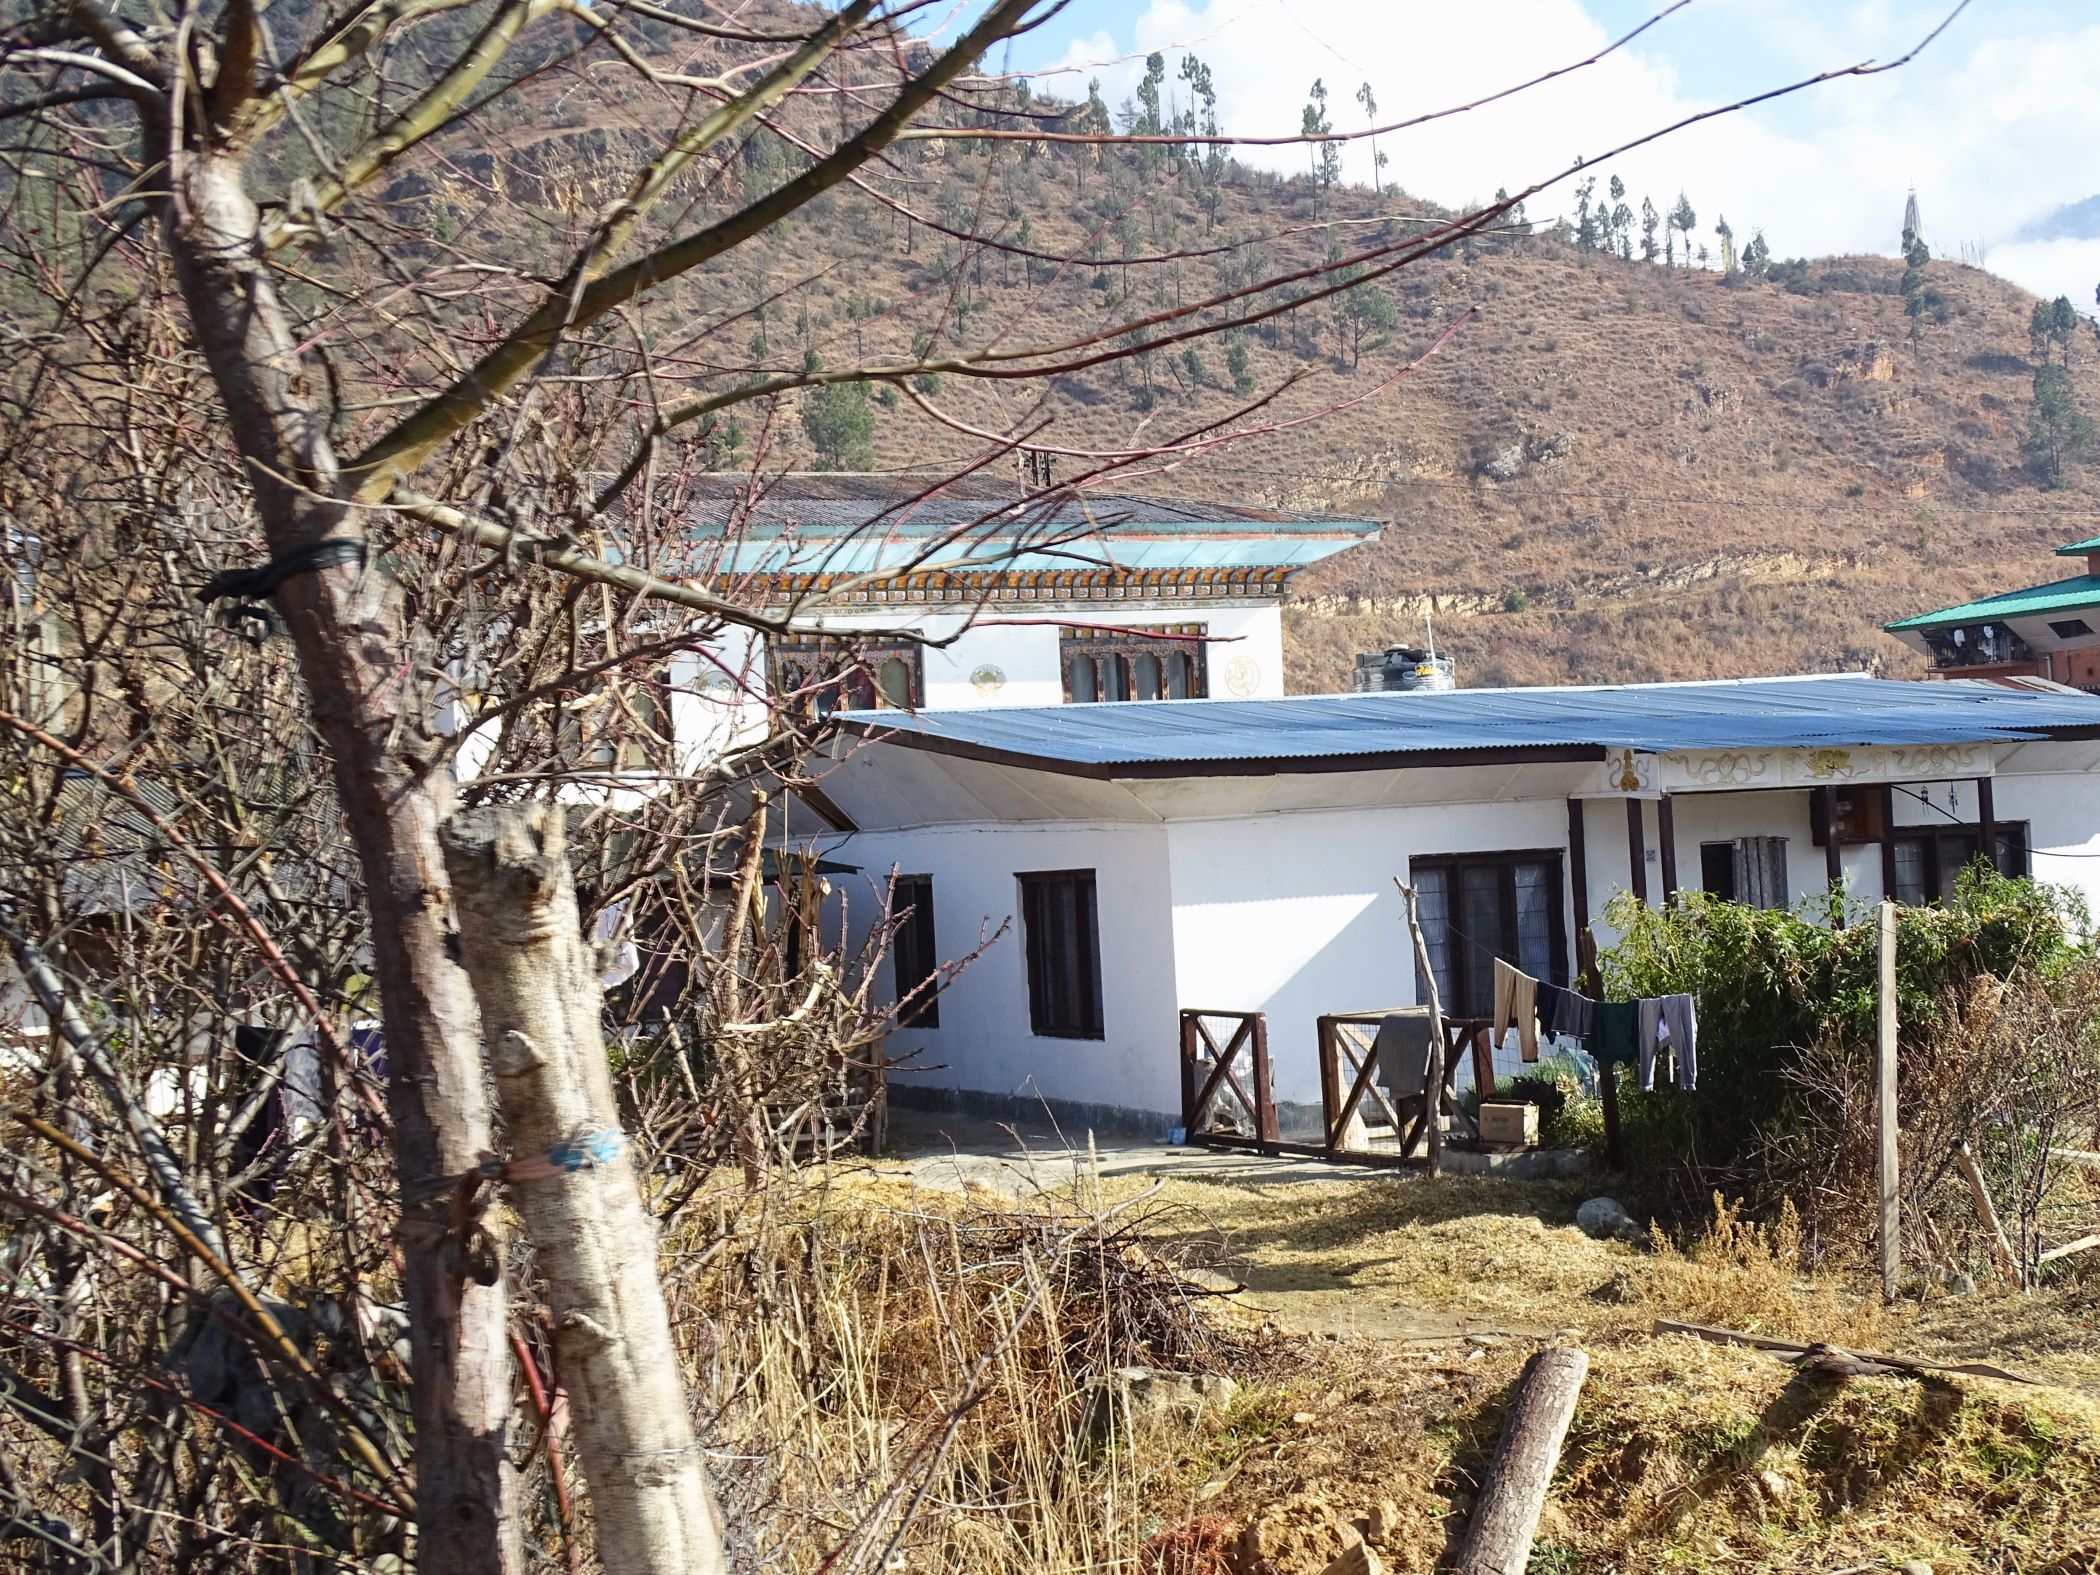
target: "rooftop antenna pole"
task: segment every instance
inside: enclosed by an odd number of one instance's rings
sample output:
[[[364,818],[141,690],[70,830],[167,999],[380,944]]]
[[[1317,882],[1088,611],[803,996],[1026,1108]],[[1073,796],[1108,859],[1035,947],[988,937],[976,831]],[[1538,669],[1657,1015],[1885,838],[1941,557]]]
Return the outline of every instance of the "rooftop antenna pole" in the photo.
[[[1425,604],[1424,616],[1426,641],[1430,658],[1433,664],[1436,655],[1434,643],[1433,624],[1433,609]]]

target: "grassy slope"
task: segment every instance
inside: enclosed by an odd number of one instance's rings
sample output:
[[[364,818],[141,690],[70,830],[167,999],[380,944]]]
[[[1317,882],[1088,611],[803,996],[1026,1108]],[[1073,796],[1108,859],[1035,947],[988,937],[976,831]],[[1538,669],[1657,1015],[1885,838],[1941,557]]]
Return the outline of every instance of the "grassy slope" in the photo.
[[[1981,271],[1942,261],[1930,267],[1952,315],[1909,350],[1893,261],[1852,258],[1816,265],[1823,291],[1806,296],[1606,258],[1535,239],[1428,260],[1379,283],[1401,311],[1395,340],[1346,370],[1324,306],[1265,327],[1247,340],[1265,424],[1327,414],[1128,481],[1132,489],[1368,513],[1392,522],[1383,539],[1302,575],[1287,618],[1296,688],[1340,685],[1353,652],[1417,636],[1430,597],[1466,683],[1679,678],[1848,667],[1914,670],[1880,622],[1982,590],[2050,578],[2052,547],[2087,533],[2100,475],[2046,492],[2022,471],[2018,445],[2028,403],[2027,296]],[[718,381],[761,369],[902,355],[921,328],[954,342],[955,306],[966,302],[965,343],[1075,332],[1215,292],[1232,258],[1200,257],[1147,269],[1049,268],[982,252],[955,273],[952,244],[845,187],[750,247],[686,280],[644,311],[666,377]],[[919,208],[1014,240],[1025,216],[1035,248],[1056,255],[1202,249],[1258,236],[1269,273],[1380,232],[1378,218],[1435,211],[1410,197],[1341,190],[1316,207],[1306,183],[1233,170],[1209,226],[1193,174],[1135,172],[1122,152],[917,144],[895,151],[884,180]],[[505,98],[471,143],[404,169],[391,194],[421,225],[543,261],[551,239],[579,234],[625,186],[671,103],[557,75]],[[1139,368],[1097,369],[1064,378],[1046,400],[1057,441],[1108,450],[1215,422],[1245,402],[1225,386],[1223,345]],[[980,447],[900,404],[878,413],[877,459],[885,467],[937,466]],[[746,406],[740,464],[806,465],[796,395],[771,415]],[[1003,426],[1035,405],[1034,386],[949,379],[937,397],[959,417]],[[748,165],[691,177],[670,211],[688,228],[764,182]],[[1480,479],[1481,456],[1527,438],[1565,453],[1527,461],[1508,482]],[[1472,305],[1480,312],[1436,358],[1394,388],[1365,399]],[[2086,341],[2073,362],[2088,407],[2100,411],[2100,358]],[[749,350],[758,301],[770,300],[766,354]],[[683,43],[695,70],[727,46]]]

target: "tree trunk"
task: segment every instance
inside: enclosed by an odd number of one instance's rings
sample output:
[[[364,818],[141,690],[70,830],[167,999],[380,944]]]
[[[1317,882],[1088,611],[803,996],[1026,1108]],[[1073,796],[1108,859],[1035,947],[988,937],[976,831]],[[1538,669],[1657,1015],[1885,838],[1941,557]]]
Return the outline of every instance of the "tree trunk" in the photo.
[[[377,566],[343,565],[294,576],[274,594],[292,641],[363,873],[383,1015],[394,1155],[404,1186],[470,1169],[492,1142],[474,999],[464,974],[446,955],[442,917],[448,898],[436,828],[453,801],[449,780],[436,770],[417,691],[400,676],[414,667],[401,589]],[[274,555],[329,537],[363,538],[359,518],[336,501],[341,481],[324,423],[309,394],[320,379],[293,341],[258,239],[258,216],[235,160],[190,152],[175,163],[181,178],[162,214],[170,250],[196,335],[243,455],[267,544]],[[411,1328],[419,1564],[444,1575],[521,1575],[523,1556],[506,1436],[513,1405],[504,1284],[476,1285],[446,1271],[437,1252],[408,1251],[402,1270]]]
[[[620,1124],[602,1037],[602,1003],[595,962],[583,942],[559,805],[486,806],[456,815],[443,829],[445,855],[458,904],[463,955],[478,994],[511,1160],[511,1196],[534,1247],[555,1319],[558,1375],[570,1398],[576,1445],[590,1495],[596,1551],[610,1575],[715,1575],[724,1569],[719,1521],[693,1431],[660,1281],[656,1235]]]
[[[1529,1561],[1537,1524],[1588,1366],[1586,1353],[1570,1347],[1549,1347],[1538,1352],[1527,1365],[1455,1566],[1458,1575],[1523,1575]]]

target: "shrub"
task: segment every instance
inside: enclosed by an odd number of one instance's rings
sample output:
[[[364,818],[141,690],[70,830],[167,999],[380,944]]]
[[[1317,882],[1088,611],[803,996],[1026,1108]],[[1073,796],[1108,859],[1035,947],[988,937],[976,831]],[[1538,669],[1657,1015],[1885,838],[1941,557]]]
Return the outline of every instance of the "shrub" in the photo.
[[[1628,1086],[1622,1102],[1622,1138],[1628,1167],[1655,1180],[1670,1201],[1690,1213],[1718,1189],[1774,1213],[1799,1177],[1770,1167],[1769,1160],[1828,1117],[1803,1067],[1837,1054],[1850,1065],[1873,1050],[1877,1017],[1878,940],[1875,925],[1831,928],[1829,908],[1810,903],[1808,913],[1751,908],[1687,892],[1671,908],[1649,909],[1622,894],[1607,908],[1606,919],[1623,938],[1598,958],[1607,994],[1616,1000],[1688,991],[1699,999],[1699,1088],[1693,1095],[1662,1087],[1646,1095]],[[1978,978],[2005,979],[2026,971],[2043,980],[2062,979],[2090,961],[2088,916],[2078,897],[2056,888],[2006,878],[1979,865],[1963,875],[1946,907],[1898,909],[1898,1016],[1908,1054],[1927,1056],[1950,1019],[1950,994]],[[1824,1199],[1806,1195],[1795,1200],[1814,1234]]]

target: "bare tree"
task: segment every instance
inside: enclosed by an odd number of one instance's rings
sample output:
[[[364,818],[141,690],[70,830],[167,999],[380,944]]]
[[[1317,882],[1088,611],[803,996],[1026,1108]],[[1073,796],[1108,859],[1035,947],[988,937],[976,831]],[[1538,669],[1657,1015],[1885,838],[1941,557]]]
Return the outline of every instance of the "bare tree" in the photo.
[[[1105,134],[978,70],[986,52],[1055,16],[1060,0],[991,0],[942,48],[908,31],[938,18],[927,0],[849,0],[833,13],[578,0],[351,0],[340,8],[32,0],[8,26],[0,111],[14,128],[1,242],[16,358],[6,372],[13,504],[76,492],[102,535],[60,578],[85,593],[68,627],[63,727],[16,708],[21,778],[38,792],[9,812],[23,869],[49,857],[66,772],[169,826],[184,901],[238,946],[214,962],[269,974],[271,1007],[311,1036],[350,1099],[370,1076],[340,1032],[342,995],[366,960],[384,1021],[386,1132],[409,1235],[444,1247],[400,1254],[413,1400],[413,1501],[387,1448],[372,1438],[362,1508],[417,1520],[419,1558],[458,1575],[523,1568],[505,1246],[461,1185],[496,1147],[475,997],[448,948],[453,902],[437,833],[459,799],[453,770],[472,748],[472,798],[570,796],[607,836],[606,866],[640,902],[650,859],[614,833],[674,816],[679,879],[706,884],[744,815],[738,777],[791,772],[805,734],[748,664],[719,674],[767,723],[692,759],[660,727],[665,663],[722,664],[724,631],[822,633],[837,583],[783,608],[723,555],[737,528],[696,543],[683,523],[693,477],[735,455],[755,477],[776,466],[784,403],[820,386],[865,383],[909,397],[948,476],[1047,450],[1078,462],[1062,490],[1153,474],[1280,423],[1276,388],[1105,449],[1061,445],[1045,429],[1055,380],[1275,321],[1483,232],[1546,181],[1488,206],[1139,307],[1127,282],[1092,319],[1052,310],[1103,233],[1117,233],[1125,275],[1234,249],[1142,249],[1136,177],[1158,144],[1229,146],[1228,136]],[[938,238],[941,274],[912,317],[854,326],[873,354],[776,362],[761,315],[793,287],[757,265],[787,226],[841,201]],[[1130,149],[1131,179],[1108,182],[1100,231],[1061,251],[1031,247],[989,203],[927,203],[933,167],[951,144],[999,148]],[[295,653],[297,688],[267,642],[245,653],[181,601],[181,578],[241,555],[253,524],[265,561],[212,582],[215,597],[273,608]],[[990,321],[976,307],[987,252],[1044,265],[1033,307]],[[193,718],[238,675],[272,697],[266,727],[223,717],[173,738],[161,713]],[[141,766],[184,785],[224,779],[229,797],[170,818],[143,796]],[[295,862],[293,808],[326,803],[355,859],[325,869],[331,837]],[[55,871],[15,915],[46,942],[67,932],[68,894]],[[112,977],[155,982],[139,1006],[190,986],[173,951],[129,959]],[[261,916],[246,903],[277,861],[305,863],[308,887]],[[142,676],[127,652],[143,618],[189,669]],[[354,924],[278,939],[327,893],[360,910]],[[311,1385],[314,1407],[349,1439],[367,1432],[348,1400]],[[970,562],[972,522],[928,542],[925,561]],[[689,790],[637,811],[626,792],[635,771]],[[295,782],[263,817],[240,795],[258,779]],[[352,1119],[338,1099],[321,1127],[347,1153]],[[556,156],[565,125],[597,136],[585,157]],[[997,393],[953,409],[940,380]],[[126,1496],[113,1482],[90,1496],[111,1517]],[[865,1025],[865,998],[847,989],[842,1018]],[[72,1058],[46,1062],[61,1104]]]

